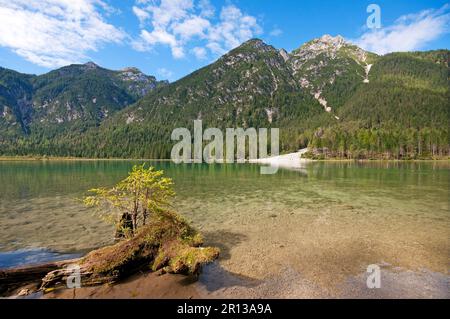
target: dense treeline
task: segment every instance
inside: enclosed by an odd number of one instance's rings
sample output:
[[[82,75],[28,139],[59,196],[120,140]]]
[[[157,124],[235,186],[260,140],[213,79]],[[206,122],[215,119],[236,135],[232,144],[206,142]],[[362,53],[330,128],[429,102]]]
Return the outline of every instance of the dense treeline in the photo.
[[[449,125],[450,112],[448,83],[448,51],[432,51],[434,52],[396,53],[387,55],[377,61],[372,68],[369,85],[361,85],[338,111],[339,117],[345,121],[341,123],[328,125],[318,129],[303,132],[297,140],[299,146],[308,146],[312,151],[309,155],[316,158],[371,158],[404,159],[440,158],[450,156]]]
[[[301,139],[308,141],[308,145],[311,150],[309,155],[313,158],[341,158],[364,159],[418,159],[441,158],[450,156],[449,139],[448,130],[427,127],[419,129],[404,129],[399,127],[381,128],[367,128],[334,126],[313,132],[308,132],[302,135]]]
[[[425,159],[450,157],[449,136],[448,129],[427,127],[419,129],[395,127],[373,128],[361,128],[357,125],[351,126],[343,126],[337,125],[322,129],[309,130],[297,135],[295,130],[281,131],[281,152],[288,152],[295,151],[300,148],[309,147],[311,151],[309,155],[313,158],[319,159],[332,158],[355,159]],[[15,147],[10,147],[11,143],[1,144],[1,155],[29,155],[29,154],[99,158],[169,158],[173,142],[166,140],[170,133],[162,129],[158,135],[149,135],[144,128],[135,131],[122,128],[115,131],[112,135],[90,135],[81,139],[77,139],[70,137],[56,140],[42,139],[18,139]]]
[[[359,66],[349,62],[345,67],[350,71],[325,88],[322,94],[333,108],[333,113],[324,112],[323,108],[310,93],[296,86],[281,58],[270,48],[260,51],[244,46],[234,52],[240,56],[249,53],[249,60],[235,61],[225,58],[170,85],[161,87],[137,102],[99,123],[95,120],[57,125],[31,124],[31,134],[18,136],[4,131],[0,134],[0,155],[31,155],[68,156],[98,158],[169,158],[174,142],[170,138],[172,130],[178,127],[185,127],[191,130],[194,119],[202,119],[205,127],[216,127],[223,129],[230,127],[279,127],[281,152],[291,152],[306,147],[311,148],[310,156],[315,158],[396,159],[412,159],[445,158],[450,156],[449,125],[448,50],[411,53],[397,53],[375,58],[369,76],[370,83],[363,83]],[[250,69],[258,75],[251,79],[244,77]],[[335,68],[344,66],[332,66],[327,72],[331,73]]]

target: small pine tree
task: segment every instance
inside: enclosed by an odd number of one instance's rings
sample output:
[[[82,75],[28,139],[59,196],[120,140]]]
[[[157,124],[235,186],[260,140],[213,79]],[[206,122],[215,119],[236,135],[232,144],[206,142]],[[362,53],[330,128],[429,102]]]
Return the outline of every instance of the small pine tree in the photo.
[[[170,200],[175,194],[172,188],[173,184],[172,179],[165,177],[163,171],[157,171],[152,167],[146,168],[143,164],[133,166],[132,170],[127,177],[111,188],[97,188],[88,190],[91,195],[84,197],[84,204],[90,207],[96,207],[101,215],[107,220],[115,223],[118,233],[122,234],[127,237],[134,235],[139,227],[145,225],[151,215],[154,214],[170,205]]]

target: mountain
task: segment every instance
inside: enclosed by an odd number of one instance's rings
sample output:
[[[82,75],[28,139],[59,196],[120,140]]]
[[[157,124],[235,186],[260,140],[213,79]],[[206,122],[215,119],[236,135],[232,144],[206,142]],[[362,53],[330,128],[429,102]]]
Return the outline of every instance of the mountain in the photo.
[[[26,134],[29,133],[28,124],[31,120],[32,109],[30,103],[32,96],[33,90],[31,82],[34,77],[33,75],[22,74],[15,71],[2,68],[0,68],[0,131],[2,135],[16,135],[22,132]]]
[[[341,36],[333,37],[329,35],[324,36],[306,43],[296,50],[292,52],[288,61],[294,76],[302,88],[307,91],[315,97],[323,107],[325,111],[334,114],[337,109],[344,104],[362,82],[367,83],[370,70],[377,56],[347,42]]]
[[[142,79],[133,69],[118,72],[105,70],[93,65],[71,66],[48,73],[49,82],[59,83],[54,91],[43,76],[17,76],[17,85],[10,88],[27,97],[30,91],[29,87],[18,83],[31,83],[35,110],[49,99],[39,96],[53,96],[48,92],[55,92],[59,100],[54,112],[38,112],[26,113],[23,121],[29,130],[19,135],[20,147],[14,146],[4,138],[2,154],[44,154],[66,156],[168,158],[173,144],[169,137],[173,129],[179,127],[192,128],[194,119],[202,119],[204,127],[280,127],[282,151],[287,152],[308,146],[312,157],[381,158],[425,158],[449,155],[448,126],[449,111],[448,104],[448,50],[422,52],[394,53],[381,56],[363,50],[339,37],[325,36],[306,43],[290,53],[275,48],[257,39],[249,40],[211,64],[173,83],[168,84],[152,81],[149,90],[138,85],[141,81],[133,80],[126,85],[123,79],[124,71],[128,78]],[[74,121],[72,108],[95,123],[80,130],[54,129]],[[98,89],[83,75],[84,86],[77,81],[77,68],[95,70]],[[66,115],[61,123],[55,123],[58,109]],[[41,123],[52,122],[53,134]],[[41,92],[38,82],[51,87]],[[24,102],[22,98],[14,100],[17,105]],[[6,101],[9,95],[1,93]],[[103,101],[94,103],[94,98]],[[66,77],[68,85],[63,87]]]
[[[303,133],[303,138],[308,140],[310,149],[323,149],[315,154],[320,158],[325,156],[356,158],[401,158],[406,159],[429,158],[450,156],[449,137],[449,85],[448,70],[449,50],[443,50],[425,52],[392,53],[378,58],[373,62],[368,79],[364,85],[359,85],[352,95],[342,104],[337,113],[340,120],[329,126]]]
[[[152,76],[147,76],[135,68],[128,68],[118,71],[113,71],[102,68],[90,62],[82,65],[70,65],[39,76],[21,74],[11,70],[0,68],[0,109],[3,115],[0,119],[0,131],[7,134],[21,133],[25,135],[34,134],[40,132],[45,135],[55,135],[70,130],[82,131],[90,127],[98,125],[107,117],[135,102],[144,95],[160,86],[166,82],[159,82]]]
[[[154,91],[133,105],[119,112],[98,129],[90,133],[85,144],[77,144],[76,152],[91,156],[108,156],[119,157],[124,156],[124,152],[131,157],[169,157],[172,144],[170,137],[172,130],[178,127],[192,128],[194,119],[202,119],[205,126],[222,128],[231,127],[269,127],[290,118],[296,119],[300,118],[307,119],[323,113],[315,99],[309,94],[302,91],[296,82],[288,65],[279,50],[257,39],[253,39],[246,42],[211,64],[174,83]],[[93,154],[88,152],[86,145],[95,144],[95,140],[102,141]],[[307,128],[306,122],[298,127]],[[122,148],[117,148],[118,143]]]

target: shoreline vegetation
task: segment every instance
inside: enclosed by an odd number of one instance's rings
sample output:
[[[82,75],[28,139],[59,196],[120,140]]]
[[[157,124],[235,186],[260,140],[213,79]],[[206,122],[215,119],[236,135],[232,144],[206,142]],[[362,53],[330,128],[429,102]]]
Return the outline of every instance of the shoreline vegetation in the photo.
[[[82,258],[16,268],[0,270],[0,295],[13,296],[24,296],[40,292],[44,294],[69,285],[69,281],[78,280],[81,287],[116,284],[140,272],[151,272],[161,274],[179,274],[189,276],[198,276],[203,265],[210,263],[218,258],[220,251],[215,247],[203,247],[203,237],[180,215],[170,210],[170,199],[174,194],[171,188],[173,184],[170,178],[164,177],[164,171],[155,171],[153,167],[146,168],[144,164],[139,166],[135,165],[127,177],[111,189],[99,188],[89,190],[90,195],[84,198],[85,205],[96,209],[100,217],[115,224],[115,244],[99,248],[88,253]],[[78,278],[74,277],[73,265],[76,265]]]
[[[0,162],[3,161],[140,161],[163,162],[169,162],[173,160],[169,159],[165,159],[135,158],[96,158],[74,157],[70,156],[66,157],[58,156],[44,156],[32,155],[12,156],[0,155]],[[378,161],[383,162],[423,162],[446,161],[450,161],[450,155],[446,156],[441,156],[418,158],[411,158],[393,159],[378,157],[380,158],[349,158],[335,157],[315,156],[310,153],[304,155],[301,159],[313,162],[374,162]],[[267,163],[271,158],[269,158],[246,161],[246,163],[261,163],[259,164]],[[295,152],[293,153],[280,154],[280,157],[285,156],[290,156],[299,152]]]

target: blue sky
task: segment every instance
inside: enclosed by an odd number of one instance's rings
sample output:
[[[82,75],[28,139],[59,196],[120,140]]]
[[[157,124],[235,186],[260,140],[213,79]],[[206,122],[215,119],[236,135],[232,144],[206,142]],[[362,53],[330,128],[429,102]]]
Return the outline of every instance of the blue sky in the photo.
[[[215,60],[222,54],[250,38],[257,37],[276,47],[291,51],[307,41],[325,34],[340,35],[366,49],[382,54],[395,51],[425,50],[449,47],[450,39],[449,33],[450,7],[445,0],[388,0],[384,1],[344,0],[277,0],[123,0],[119,1],[95,0],[0,0],[0,65],[26,73],[40,74],[64,65],[92,61],[106,68],[119,69],[129,66],[134,66],[160,79],[175,80]],[[370,14],[366,9],[373,2],[381,9],[381,28],[367,29],[366,22]]]

